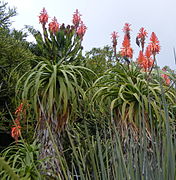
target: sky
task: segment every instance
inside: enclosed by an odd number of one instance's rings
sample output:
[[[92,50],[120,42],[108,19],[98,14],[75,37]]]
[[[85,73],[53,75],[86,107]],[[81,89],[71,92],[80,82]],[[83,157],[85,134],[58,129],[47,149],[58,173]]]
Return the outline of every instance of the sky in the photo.
[[[149,39],[152,32],[155,32],[160,42],[161,48],[161,52],[157,56],[157,61],[160,67],[162,67],[166,65],[170,67],[175,70],[176,68],[174,57],[173,48],[176,47],[176,0],[3,0],[8,3],[10,7],[16,7],[18,15],[13,18],[13,22],[12,27],[20,30],[20,29],[24,28],[24,25],[31,25],[36,29],[41,30],[41,26],[38,21],[38,17],[43,7],[45,7],[51,20],[55,16],[60,24],[64,23],[67,24],[72,24],[72,16],[77,8],[82,15],[81,17],[88,29],[84,37],[83,43],[84,51],[88,51],[95,47],[100,48],[106,45],[112,45],[111,40],[111,34],[113,31],[117,31],[119,35],[118,41],[117,50],[120,50],[123,40],[124,35],[122,30],[125,23],[131,24],[131,30],[132,28],[131,37],[132,37],[131,42],[132,47],[134,50],[133,60],[135,61],[139,53],[139,49],[135,43],[135,39],[140,28],[143,27],[147,30],[148,34],[147,42],[149,42]],[[28,39],[32,41],[33,40],[30,36]]]

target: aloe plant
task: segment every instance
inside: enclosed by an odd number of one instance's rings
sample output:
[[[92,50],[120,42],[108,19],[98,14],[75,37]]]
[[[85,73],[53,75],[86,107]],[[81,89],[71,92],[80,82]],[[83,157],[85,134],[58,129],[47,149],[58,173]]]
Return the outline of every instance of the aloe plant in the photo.
[[[21,77],[17,83],[17,95],[19,95],[20,99],[25,100],[32,104],[38,123],[37,134],[37,138],[41,144],[40,156],[41,158],[52,157],[52,160],[56,166],[46,165],[48,169],[53,169],[54,171],[59,173],[60,166],[56,157],[56,152],[50,137],[47,123],[48,123],[57,145],[61,151],[62,149],[60,142],[60,135],[65,126],[76,118],[77,112],[79,108],[79,102],[83,97],[85,89],[88,85],[87,79],[92,71],[82,66],[80,61],[82,57],[81,53],[82,49],[81,45],[83,33],[81,37],[79,27],[69,26],[65,27],[64,23],[60,28],[55,18],[51,24],[56,30],[51,29],[51,25],[49,29],[45,28],[46,22],[43,22],[43,35],[35,30],[31,30],[33,33],[36,39],[38,51],[40,55],[36,57],[32,68]],[[41,16],[41,18],[47,16],[45,10]]]
[[[122,133],[126,132],[128,128],[132,128],[134,133],[138,133],[138,130],[141,125],[140,122],[146,123],[145,124],[147,132],[150,132],[150,127],[164,124],[164,120],[165,116],[164,107],[162,103],[162,90],[158,81],[157,75],[153,75],[148,81],[147,73],[140,71],[138,67],[134,64],[127,66],[123,64],[118,63],[115,67],[109,70],[101,77],[96,80],[94,84],[95,91],[92,101],[98,101],[101,106],[104,107],[104,103],[107,102],[106,107],[107,108],[108,104],[112,114],[112,121],[114,121],[119,129]],[[168,92],[166,86],[162,86],[165,90],[166,103],[170,108],[168,109],[169,113],[170,122],[173,122],[172,113],[173,108],[171,107],[175,105],[175,91],[171,88]],[[152,117],[152,121],[150,120]]]
[[[3,158],[0,158],[0,163],[1,175],[4,170],[6,173],[7,174],[2,175],[4,176],[0,175],[1,179],[7,179],[7,177],[9,177],[15,180],[18,180],[19,178],[19,177],[14,171]]]
[[[36,142],[33,142],[33,144],[29,144],[22,142],[24,141],[19,141],[19,143],[17,144],[12,144],[4,150],[1,154],[3,162],[1,164],[1,169],[0,178],[3,179],[28,179],[40,179],[42,178],[39,170],[38,169],[38,168],[43,166],[42,162],[43,161],[38,159],[39,157],[39,145],[36,144]]]

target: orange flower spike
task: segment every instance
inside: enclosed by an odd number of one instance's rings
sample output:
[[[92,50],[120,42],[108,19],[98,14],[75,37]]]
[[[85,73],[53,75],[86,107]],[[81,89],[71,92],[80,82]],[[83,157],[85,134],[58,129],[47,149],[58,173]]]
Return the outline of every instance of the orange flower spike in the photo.
[[[148,61],[147,60],[143,62],[143,68],[146,73],[148,69]]]
[[[11,129],[11,136],[15,139],[16,143],[17,143],[19,136],[20,138],[21,132],[21,126],[19,125],[14,125]]]
[[[15,120],[15,125],[12,126],[11,131],[11,136],[15,139],[16,143],[17,143],[19,136],[20,138],[21,132],[21,128],[20,123],[18,119]]]
[[[23,106],[25,105],[22,103],[17,107],[17,108],[15,112],[15,113],[17,116],[15,120],[14,119],[15,125],[12,126],[11,131],[11,135],[15,140],[17,144],[18,139],[21,134],[21,126],[20,125],[21,113],[24,112]]]
[[[151,51],[153,55],[157,55],[155,54],[160,52],[160,48],[159,41],[155,33],[153,32],[152,32],[150,40],[151,42],[149,44],[150,51]]]
[[[130,46],[130,41],[127,35],[125,35],[124,38],[124,40],[122,44],[123,48],[122,46],[120,54],[124,57],[125,56],[131,58],[133,57],[133,50]]]
[[[152,53],[149,46],[146,47],[145,55],[147,59],[148,63],[148,68],[150,68],[154,65],[154,61],[151,57]]]
[[[134,57],[133,56],[133,49],[130,47],[129,47],[126,52],[127,55],[126,56],[130,58]]]
[[[141,42],[142,50],[143,52],[144,50],[145,38],[146,38],[148,33],[146,31],[143,27],[139,30],[139,32],[137,36],[136,41],[138,45],[139,47]]]
[[[145,71],[149,70],[152,66],[153,66],[154,62],[150,57],[151,56],[147,57],[146,54],[145,56],[141,50],[139,53],[139,55],[137,61],[140,67],[143,68],[144,68]]]
[[[148,33],[146,31],[143,27],[139,30],[138,36],[136,36],[140,39],[142,39],[146,38]]]
[[[149,46],[146,47],[145,56],[150,59],[152,54],[151,50]]]
[[[78,28],[77,30],[77,34],[81,39],[82,40],[84,35],[86,32],[87,28],[82,21],[81,24]]]
[[[72,21],[75,26],[76,30],[77,29],[81,21],[81,15],[78,10],[77,8],[75,13],[74,11],[73,18],[73,20]]]
[[[52,21],[53,22],[50,22],[48,26],[49,26],[49,30],[53,33],[55,34],[55,33],[59,31],[59,22],[58,24],[57,20],[55,16]]]
[[[139,63],[140,67],[145,60],[145,55],[144,57],[142,50],[141,52],[140,50],[139,55],[137,59],[138,65]]]
[[[127,36],[126,34],[124,37],[124,40],[122,44],[123,47],[126,48],[130,47],[130,41],[128,37]]]
[[[45,25],[48,21],[48,16],[47,12],[45,8],[44,7],[40,14],[39,19],[39,21],[44,27]]]
[[[145,69],[146,72],[147,70],[147,61],[142,51],[140,51],[139,54],[137,61],[140,67]]]
[[[129,48],[121,48],[121,51],[120,52],[121,56],[125,57],[129,58],[127,57],[132,58],[133,56],[133,50],[130,46]]]
[[[150,68],[154,66],[154,60],[152,59],[148,59],[148,68]]]

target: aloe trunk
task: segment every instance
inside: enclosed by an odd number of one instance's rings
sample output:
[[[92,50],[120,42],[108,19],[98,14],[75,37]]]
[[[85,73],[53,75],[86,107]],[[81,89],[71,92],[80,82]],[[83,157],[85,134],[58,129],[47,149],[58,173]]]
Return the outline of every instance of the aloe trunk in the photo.
[[[55,108],[52,113],[52,115],[49,115],[43,111],[40,112],[39,127],[38,126],[37,137],[38,141],[40,144],[40,148],[39,155],[40,159],[46,159],[45,164],[45,169],[46,171],[42,173],[48,176],[51,176],[62,177],[61,172],[60,164],[59,159],[60,153],[62,153],[61,135],[61,131],[66,122],[67,118],[67,113],[64,114],[66,115],[59,116]]]

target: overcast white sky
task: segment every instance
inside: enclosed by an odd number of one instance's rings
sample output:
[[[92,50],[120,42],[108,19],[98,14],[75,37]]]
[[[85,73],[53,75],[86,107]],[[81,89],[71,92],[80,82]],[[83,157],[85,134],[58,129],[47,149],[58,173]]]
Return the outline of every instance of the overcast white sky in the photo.
[[[127,22],[131,24],[132,32],[131,31],[132,41],[132,47],[135,51],[133,60],[135,60],[138,55],[139,50],[135,42],[135,38],[140,28],[143,27],[146,29],[150,36],[152,32],[155,32],[160,42],[161,47],[161,51],[157,58],[158,63],[162,68],[165,64],[175,70],[176,66],[174,63],[173,47],[176,47],[176,0],[5,0],[3,1],[8,2],[11,7],[17,7],[18,17],[17,15],[14,19],[13,27],[18,29],[22,29],[26,25],[31,25],[35,28],[40,30],[41,28],[38,22],[38,16],[43,7],[45,7],[50,17],[56,16],[59,23],[72,24],[72,15],[75,10],[78,9],[82,15],[82,18],[85,24],[88,28],[83,42],[84,48],[87,51],[94,47],[102,47],[106,45],[111,45],[111,40],[110,35],[114,30],[119,32],[118,48],[120,49],[123,39],[123,34],[122,29],[124,24]]]

